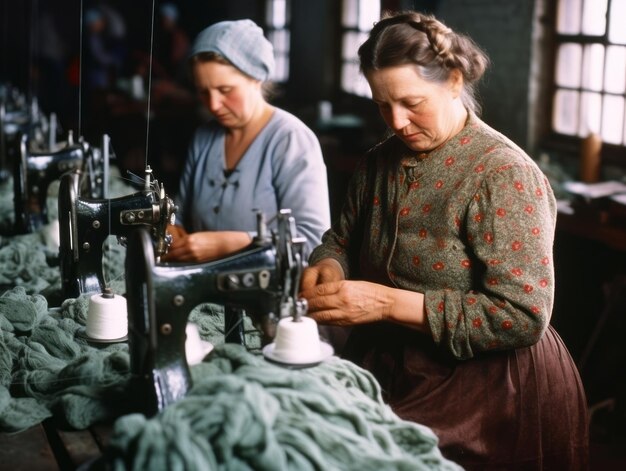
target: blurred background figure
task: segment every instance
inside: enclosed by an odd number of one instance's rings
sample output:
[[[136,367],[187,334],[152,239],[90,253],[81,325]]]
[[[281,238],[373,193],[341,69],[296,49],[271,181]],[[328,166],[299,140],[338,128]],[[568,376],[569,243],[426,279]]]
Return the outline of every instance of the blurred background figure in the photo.
[[[177,81],[182,79],[185,73],[187,55],[189,51],[190,42],[188,34],[179,24],[179,9],[174,3],[165,3],[160,6],[159,11],[160,22],[156,40],[157,42],[155,54],[156,56],[156,61],[161,69],[160,72],[166,77]]]
[[[109,17],[100,9],[86,9],[84,20],[86,28],[85,49],[83,56],[83,62],[85,70],[86,84],[90,89],[108,89],[113,85],[122,67],[124,59],[123,54],[119,45],[123,42],[119,35],[119,22],[113,22],[118,26],[113,30],[117,33],[111,36],[109,26]]]

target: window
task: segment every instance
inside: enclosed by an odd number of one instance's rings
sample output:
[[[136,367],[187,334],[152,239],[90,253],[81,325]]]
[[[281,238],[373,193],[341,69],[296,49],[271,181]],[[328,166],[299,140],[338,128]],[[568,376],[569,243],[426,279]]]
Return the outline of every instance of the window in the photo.
[[[605,143],[626,146],[626,28],[623,23],[626,16],[626,0],[558,0],[556,34],[557,46],[552,124],[553,130],[560,134],[572,136],[585,137],[592,133],[598,133]]]
[[[290,0],[268,0],[266,4],[266,18],[268,37],[274,48],[274,53],[276,66],[271,80],[277,82],[286,82],[289,77],[290,30],[289,32],[290,14]]]
[[[358,48],[366,39],[375,22],[380,19],[381,7],[380,0],[343,0],[342,23],[343,32],[342,43],[341,87],[344,91],[366,97],[371,97],[371,92],[366,81],[359,71],[358,54]]]

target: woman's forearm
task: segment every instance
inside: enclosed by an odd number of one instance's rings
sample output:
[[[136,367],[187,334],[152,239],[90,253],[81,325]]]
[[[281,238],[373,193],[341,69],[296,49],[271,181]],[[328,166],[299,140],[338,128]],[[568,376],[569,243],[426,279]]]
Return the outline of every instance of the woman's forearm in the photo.
[[[428,323],[425,313],[424,304],[424,296],[422,293],[394,288],[385,287],[389,307],[385,315],[388,321],[392,322],[426,333],[430,333],[430,329]]]

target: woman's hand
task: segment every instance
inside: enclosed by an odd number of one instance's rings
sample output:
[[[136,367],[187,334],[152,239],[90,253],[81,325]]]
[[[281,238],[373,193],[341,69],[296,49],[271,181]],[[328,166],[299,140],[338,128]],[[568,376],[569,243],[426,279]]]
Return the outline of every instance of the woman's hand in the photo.
[[[362,281],[348,281],[343,280],[323,283],[302,291],[301,296],[308,300],[308,312],[311,317],[321,324],[330,324],[346,326],[381,321],[387,319],[393,306],[393,300],[387,287],[373,283]]]
[[[320,261],[313,266],[308,267],[303,271],[300,287],[302,291],[307,290],[319,284],[328,282],[344,280],[345,278],[343,270],[339,262],[331,258],[327,258]]]
[[[172,236],[173,242],[176,242],[178,238],[179,239],[186,236],[187,234],[186,230],[181,226],[177,225],[174,225],[170,224],[167,228],[166,232]]]
[[[327,258],[306,269],[302,276],[300,296],[308,300],[308,314],[320,324],[347,326],[383,321],[390,321],[426,333],[431,333],[425,314],[423,293],[394,288],[370,282],[346,280],[340,264],[332,258]]]
[[[216,232],[210,231],[198,232],[189,234],[181,230],[177,235],[172,232],[173,240],[167,254],[161,258],[162,261],[169,262],[173,261],[180,262],[200,262],[218,259],[245,247],[252,241],[247,232],[221,231]]]

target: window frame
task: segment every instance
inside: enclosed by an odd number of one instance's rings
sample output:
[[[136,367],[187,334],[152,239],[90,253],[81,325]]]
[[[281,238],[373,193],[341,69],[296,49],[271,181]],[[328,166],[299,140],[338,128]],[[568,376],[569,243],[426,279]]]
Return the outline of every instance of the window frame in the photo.
[[[547,98],[548,119],[546,124],[547,130],[544,148],[564,152],[578,158],[580,151],[581,142],[586,136],[574,135],[561,133],[556,131],[554,126],[556,94],[558,90],[573,90],[579,93],[589,91],[582,82],[576,87],[558,86],[557,81],[558,51],[562,44],[570,43],[579,44],[583,48],[590,44],[599,44],[604,47],[605,53],[608,46],[614,45],[626,47],[626,45],[610,42],[609,37],[609,21],[611,4],[612,0],[607,0],[606,24],[604,34],[600,35],[585,34],[581,31],[576,34],[558,32],[558,15],[559,1],[554,2],[553,9],[550,13],[551,19],[551,33],[553,45],[551,57],[545,63],[550,63],[551,69],[549,91]],[[602,157],[604,163],[626,167],[626,136],[623,136],[623,144],[618,144],[603,142],[602,147]],[[602,88],[598,93],[602,96],[607,94],[603,84]],[[581,1],[581,21],[585,2]],[[623,127],[626,127],[626,111],[625,109]],[[626,91],[620,96],[626,101]],[[603,65],[606,71],[606,60]],[[581,61],[581,76],[583,64]]]
[[[274,53],[277,71],[280,57],[285,61],[286,67],[286,72],[284,76],[279,78],[274,77],[269,78],[272,82],[283,85],[289,82],[290,78],[291,66],[290,56],[291,52],[291,16],[292,0],[266,0],[264,13],[265,33],[267,38],[272,44],[274,48]],[[285,17],[283,26],[277,26],[269,21],[273,6],[279,2],[285,2]],[[283,32],[287,35],[286,50],[284,51],[277,48],[272,36],[278,32]]]

